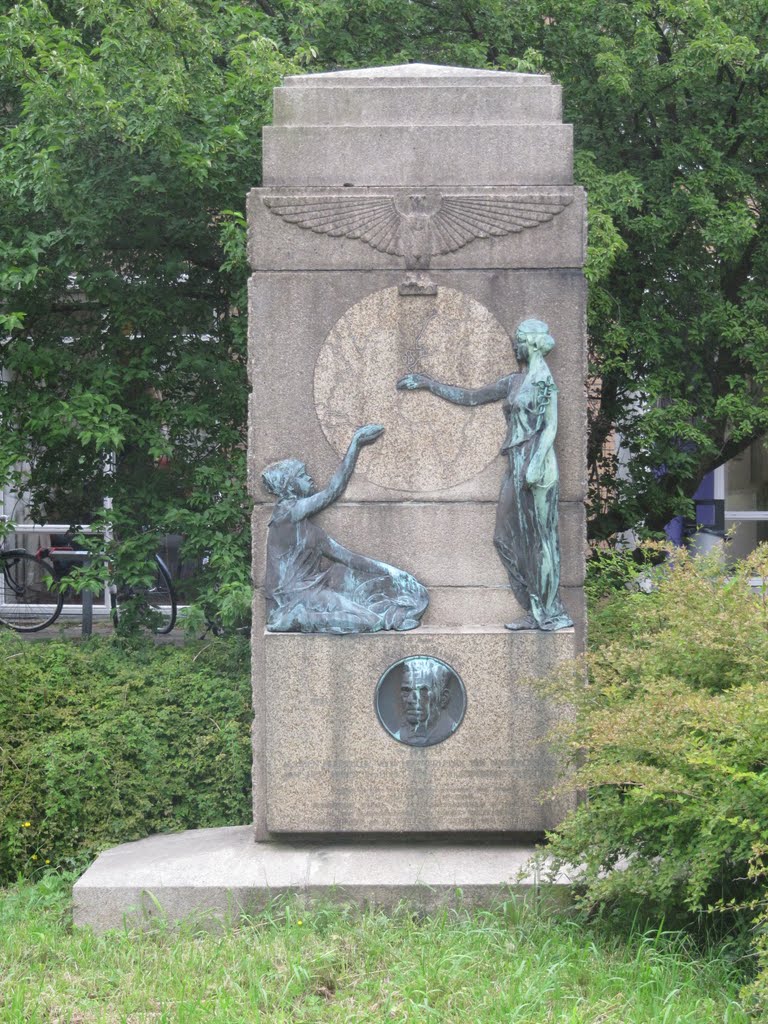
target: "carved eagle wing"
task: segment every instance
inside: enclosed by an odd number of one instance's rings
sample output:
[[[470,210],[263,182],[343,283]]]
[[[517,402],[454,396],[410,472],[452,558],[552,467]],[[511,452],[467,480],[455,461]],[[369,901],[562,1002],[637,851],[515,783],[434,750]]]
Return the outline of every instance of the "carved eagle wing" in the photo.
[[[265,205],[274,213],[290,222],[318,233],[359,239],[366,242],[378,251],[394,255],[403,255],[399,242],[401,216],[392,197],[342,196],[325,197],[291,196],[268,197],[264,199]]]
[[[541,224],[551,220],[571,203],[571,197],[561,194],[550,196],[539,196],[509,195],[444,195],[439,207],[432,216],[430,225],[433,238],[433,254],[444,254],[456,251],[477,238],[497,237],[537,227]]]
[[[455,252],[476,239],[497,238],[505,234],[536,227],[558,215],[571,201],[571,197],[561,191],[534,193],[523,191],[501,195],[440,195],[436,189],[428,189],[420,194],[399,194],[395,196],[269,196],[264,199],[264,205],[279,217],[322,234],[361,240],[380,252],[404,257],[407,269],[426,270],[432,257]]]
[[[501,194],[423,194],[393,197],[348,195],[311,196],[273,196],[264,198],[265,205],[275,214],[290,222],[318,233],[360,239],[378,251],[413,258],[415,247],[423,259],[456,251],[477,238],[497,237],[534,228],[558,215],[573,199],[568,193],[552,191],[532,194],[528,192]]]

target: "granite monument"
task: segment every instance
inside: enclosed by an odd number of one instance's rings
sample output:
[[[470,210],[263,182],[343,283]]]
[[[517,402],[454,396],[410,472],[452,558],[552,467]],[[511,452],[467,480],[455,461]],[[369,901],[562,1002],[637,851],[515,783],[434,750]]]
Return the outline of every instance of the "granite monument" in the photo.
[[[584,503],[586,468],[584,194],[572,184],[572,130],[560,120],[560,90],[548,77],[418,65],[291,77],[275,92],[275,122],[264,131],[264,183],[249,195],[251,338],[251,483],[254,502],[254,815],[257,840],[302,836],[538,835],[561,819],[573,798],[547,798],[558,768],[542,740],[555,714],[527,683],[578,652],[583,642]],[[315,544],[370,553],[402,575],[413,606],[393,628],[370,626],[362,613],[339,626],[325,608],[348,599],[351,572],[313,563],[306,576],[322,578],[322,599],[308,631],[297,621],[295,596],[276,608],[276,553],[287,546],[276,538],[287,500],[261,471],[300,458],[315,478],[331,478],[357,429],[375,422],[385,431],[357,453],[356,469],[331,501],[310,497]]]
[[[537,886],[537,874],[518,875],[531,853],[530,840],[560,822],[576,795],[549,795],[559,767],[544,739],[559,713],[529,684],[583,649],[586,459],[585,196],[572,180],[572,129],[562,122],[560,88],[546,76],[414,64],[287,78],[274,94],[274,123],[263,131],[263,185],[248,196],[250,278],[250,487],[253,498],[254,627],[252,644],[254,829],[245,826],[152,837],[104,852],[74,887],[75,921],[101,930],[159,912],[175,919],[196,910],[222,915],[257,907],[284,890],[394,905],[407,898],[429,909],[462,893],[465,904]]]

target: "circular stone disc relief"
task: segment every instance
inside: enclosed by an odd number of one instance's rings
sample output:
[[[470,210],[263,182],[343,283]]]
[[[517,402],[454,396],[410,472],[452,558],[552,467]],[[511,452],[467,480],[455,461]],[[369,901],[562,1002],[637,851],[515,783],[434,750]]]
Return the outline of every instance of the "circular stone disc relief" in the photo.
[[[462,292],[441,286],[435,296],[401,296],[395,286],[369,295],[346,311],[327,336],[316,362],[314,388],[316,411],[326,437],[339,455],[343,455],[356,428],[367,423],[380,423],[386,428],[383,437],[362,449],[355,473],[372,482],[392,489],[421,492],[450,488],[476,476],[498,455],[505,431],[499,402],[472,409],[455,406],[424,391],[396,391],[396,381],[409,372],[425,372],[442,382],[473,388],[488,384],[516,370],[510,337],[488,309]]]

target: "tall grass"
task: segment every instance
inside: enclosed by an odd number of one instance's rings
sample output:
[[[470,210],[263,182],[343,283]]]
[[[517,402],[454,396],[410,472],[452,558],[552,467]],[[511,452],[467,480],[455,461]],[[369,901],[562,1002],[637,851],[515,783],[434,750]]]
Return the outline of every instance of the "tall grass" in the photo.
[[[69,881],[49,875],[35,886],[21,883],[0,895],[0,1020],[5,1024],[86,1024],[93,1022],[176,1024],[263,1022],[385,1022],[457,1024],[736,1024],[748,1020],[738,1001],[739,976],[725,954],[698,954],[688,939],[678,934],[636,932],[624,937],[566,914],[510,901],[491,911],[446,911],[425,919],[403,907],[392,915],[328,905],[304,907],[294,900],[277,901],[266,912],[235,927],[213,933],[191,923],[179,929],[158,924],[145,933],[115,932],[102,936],[71,928]]]

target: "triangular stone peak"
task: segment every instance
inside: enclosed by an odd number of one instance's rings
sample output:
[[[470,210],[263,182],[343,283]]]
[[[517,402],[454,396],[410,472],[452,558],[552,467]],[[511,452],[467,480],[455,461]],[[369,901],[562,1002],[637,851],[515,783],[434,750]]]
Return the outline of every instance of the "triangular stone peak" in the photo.
[[[340,87],[347,86],[388,87],[402,85],[428,87],[437,87],[461,84],[504,86],[531,86],[551,84],[550,76],[420,63],[412,63],[370,68],[344,70],[286,77],[283,84],[289,87]]]

